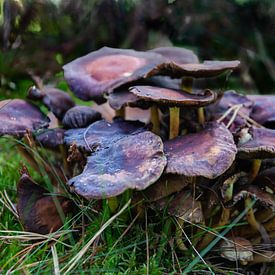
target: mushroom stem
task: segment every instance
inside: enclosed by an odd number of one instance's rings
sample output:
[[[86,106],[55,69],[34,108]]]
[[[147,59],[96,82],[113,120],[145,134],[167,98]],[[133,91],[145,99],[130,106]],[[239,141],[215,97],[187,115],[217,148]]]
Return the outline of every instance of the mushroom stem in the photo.
[[[157,106],[155,104],[150,108],[151,116],[151,122],[153,126],[152,131],[154,133],[158,135],[159,135],[160,132],[160,128],[159,115]]]
[[[169,108],[170,116],[170,124],[169,139],[172,139],[178,136],[179,131],[180,119],[180,108],[178,107],[171,107]]]
[[[193,84],[193,78],[191,77],[185,77],[183,78],[182,79],[181,84],[181,88],[182,90],[187,92],[190,93],[192,92]]]
[[[175,240],[178,248],[179,248],[179,250],[183,251],[187,251],[187,248],[184,243],[182,239],[182,229],[184,222],[185,221],[179,218],[177,220],[175,236]]]
[[[199,107],[197,111],[198,115],[198,121],[200,124],[204,124],[205,123],[205,119],[204,108],[203,107]]]
[[[120,109],[116,110],[115,111],[115,116],[118,117],[125,118],[125,107],[121,107]]]
[[[112,214],[113,213],[117,210],[117,209],[119,205],[117,198],[118,197],[110,197],[112,198],[108,198],[107,201],[109,208]]]
[[[260,171],[261,163],[262,162],[261,159],[254,159],[252,162],[252,167],[250,175],[250,180],[251,182],[255,179],[259,172]]]

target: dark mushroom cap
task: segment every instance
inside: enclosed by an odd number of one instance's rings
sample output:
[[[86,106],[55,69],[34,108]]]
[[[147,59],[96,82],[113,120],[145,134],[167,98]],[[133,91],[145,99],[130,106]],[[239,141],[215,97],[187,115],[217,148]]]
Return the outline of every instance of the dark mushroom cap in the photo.
[[[92,123],[96,121],[101,119],[101,114],[98,112],[87,106],[75,106],[67,111],[64,116],[62,122],[63,126],[67,129],[82,128],[86,127]]]
[[[20,220],[23,226],[26,231],[35,232],[41,234],[47,234],[55,231],[59,229],[63,224],[62,220],[60,216],[55,203],[52,196],[48,195],[48,191],[34,182],[27,174],[23,174],[20,179],[17,186],[17,208]],[[73,208],[73,202],[61,196],[55,196],[59,203],[60,207],[63,212],[65,216],[71,212]]]
[[[99,148],[109,147],[110,145],[123,137],[130,135],[136,132],[145,131],[144,124],[140,122],[136,121],[126,121],[122,119],[116,119],[112,124],[104,120],[97,121],[86,128],[74,129],[69,130],[65,132],[65,143],[70,146],[74,143],[79,147],[89,152]]]
[[[170,174],[163,174],[158,180],[158,181],[149,187],[145,190],[144,189],[143,195],[148,202],[153,202],[159,200],[168,196],[183,189],[183,188],[192,183],[192,178],[190,178],[182,176]]]
[[[224,173],[232,164],[235,158],[237,151],[232,135],[228,129],[222,124],[213,122],[206,124],[205,128],[200,132],[193,134],[188,134],[184,136],[180,136],[165,142],[164,145],[164,150],[167,157],[167,162],[166,173],[181,174],[189,177],[202,176],[211,179],[215,178]]]
[[[244,238],[240,237],[231,237],[227,239],[229,240],[223,240],[220,244],[220,250],[221,256],[229,260],[230,261],[235,261],[237,260],[245,262],[254,260],[253,259],[253,248],[252,243],[248,240]]]
[[[50,121],[48,117],[43,114],[39,109],[39,108],[23,100],[19,99],[15,99],[9,100],[0,101],[0,119],[1,123],[0,128],[0,135],[10,135],[14,136],[21,137],[25,134],[27,129],[34,131],[39,129],[48,127]]]
[[[109,104],[114,110],[118,110],[122,108],[123,107],[129,106],[130,107],[138,107],[143,109],[147,109],[150,107],[150,103],[147,102],[147,103],[141,100],[135,95],[127,90],[122,89],[124,90],[119,90],[115,91],[108,96],[108,100]]]
[[[233,70],[237,69],[240,65],[240,61],[234,60],[236,61],[205,61],[199,64],[195,63],[189,64],[178,64],[174,62],[169,62],[158,65],[148,73],[145,77],[151,77],[157,75],[168,75],[174,78],[179,78],[187,76],[197,78],[214,77],[219,75],[224,72],[229,70]]]
[[[245,141],[238,144],[238,157],[242,159],[260,159],[271,158],[275,157],[275,130],[263,128],[257,128],[251,127],[248,132],[250,136],[250,138]]]
[[[54,129],[48,129],[39,133],[35,136],[36,141],[41,145],[46,148],[53,149],[55,149],[60,145],[64,144],[64,135],[65,131],[64,129],[56,128]]]
[[[75,106],[75,104],[73,100],[68,93],[58,89],[50,87],[45,87],[43,91],[40,91],[37,87],[33,86],[29,89],[28,93],[28,97],[29,99],[42,101],[45,106],[61,121],[63,117],[66,112],[71,108]]]
[[[275,210],[275,200],[274,195],[271,194],[266,192],[259,187],[254,185],[250,185],[248,186],[244,186],[236,195],[235,194],[231,203],[228,203],[228,207],[232,207],[233,206],[240,201],[248,197],[256,200],[258,204],[259,204],[267,208],[271,208],[274,212]]]
[[[104,47],[87,55],[77,59],[67,64],[63,67],[64,71],[64,76],[76,96],[84,100],[89,100],[102,97],[104,92],[109,92],[116,88],[125,84],[141,78],[153,68],[164,60],[161,55],[151,52],[142,52],[126,49],[119,49]]]
[[[168,213],[171,215],[184,220],[194,223],[204,223],[204,218],[200,201],[195,200],[189,190],[183,190],[173,198],[171,199],[166,198],[159,200],[161,201],[156,202],[156,207],[160,209],[165,209],[167,208]]]
[[[87,164],[82,174],[71,179],[68,183],[76,193],[88,199],[97,198],[104,198],[113,197],[118,195],[129,189],[143,190],[153,183],[158,180],[162,173],[166,164],[166,158],[163,152],[163,145],[160,137],[148,131],[131,135],[118,140],[108,148],[99,150],[89,157]]]
[[[173,106],[200,107],[208,105],[212,103],[216,100],[216,93],[210,90],[206,90],[201,94],[191,94],[187,92],[182,91],[163,88],[151,86],[136,86],[132,87],[128,90],[139,98],[148,101],[152,101],[160,105]]]
[[[251,115],[251,118],[257,122],[269,128],[275,128],[275,96],[273,95],[249,95],[248,97],[250,100],[254,102],[254,104]]]
[[[275,192],[275,168],[274,166],[270,168],[263,171],[257,176],[253,182],[253,184],[258,185],[256,186],[260,186],[263,188],[269,187],[273,192],[274,194]]]
[[[150,50],[150,52],[154,52],[160,54],[168,60],[168,61],[173,62],[180,64],[186,64],[195,63],[199,63],[199,59],[198,58],[196,54],[195,56],[194,51],[179,47],[158,47],[160,48],[155,48]]]

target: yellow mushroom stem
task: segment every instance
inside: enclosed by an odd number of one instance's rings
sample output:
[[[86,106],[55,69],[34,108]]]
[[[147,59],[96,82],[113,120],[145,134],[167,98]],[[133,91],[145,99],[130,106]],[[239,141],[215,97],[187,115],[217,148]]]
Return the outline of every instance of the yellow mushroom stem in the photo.
[[[252,166],[250,176],[250,180],[251,182],[255,179],[259,172],[261,167],[261,161],[262,163],[261,159],[254,159],[252,162]]]
[[[125,107],[121,107],[120,109],[116,110],[115,111],[115,116],[118,117],[125,118]]]
[[[172,139],[178,136],[179,132],[180,120],[180,108],[178,107],[171,107],[169,108],[170,116],[170,123],[169,139]]]
[[[200,124],[204,124],[205,123],[205,119],[204,108],[203,107],[199,107],[197,110],[198,116],[198,121]]]
[[[184,220],[179,218],[177,220],[175,236],[175,240],[178,248],[179,248],[179,250],[183,251],[187,251],[187,248],[184,243],[182,237],[183,239],[182,229],[184,222]]]
[[[160,129],[159,114],[158,110],[157,105],[154,104],[150,109],[151,115],[151,122],[153,126],[152,131],[154,133],[158,135],[160,134]]]
[[[108,198],[107,201],[109,208],[111,213],[115,213],[115,212],[117,209],[119,205],[117,197],[110,197],[112,198]]]

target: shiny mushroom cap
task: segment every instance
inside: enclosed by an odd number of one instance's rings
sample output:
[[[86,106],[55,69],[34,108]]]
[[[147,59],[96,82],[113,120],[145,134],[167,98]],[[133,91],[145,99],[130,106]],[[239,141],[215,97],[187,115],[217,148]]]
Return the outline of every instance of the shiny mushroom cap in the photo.
[[[54,129],[48,129],[39,133],[35,136],[35,138],[39,145],[43,146],[44,148],[55,149],[60,145],[64,144],[64,135],[65,131],[64,129],[56,128]]]
[[[142,190],[157,181],[163,172],[166,162],[166,158],[163,152],[163,145],[160,137],[148,131],[130,135],[120,139],[115,142],[108,148],[101,149],[93,154],[88,159],[87,164],[82,173],[69,181],[69,184],[76,193],[88,199],[98,198],[99,199],[117,196],[128,189]]]
[[[0,136],[5,135],[10,135],[18,137],[22,137],[26,132],[26,130],[35,131],[39,129],[48,127],[50,121],[48,117],[43,114],[39,109],[39,108],[23,100],[19,99],[13,99],[11,100],[6,100],[0,101],[0,119],[1,123],[0,128]]]
[[[248,129],[248,132],[243,131],[245,137],[240,137],[238,145],[238,157],[242,159],[260,159],[271,158],[275,157],[275,130],[263,128],[258,128],[252,127]]]
[[[87,106],[75,106],[67,111],[64,116],[62,122],[63,126],[67,129],[82,128],[86,127],[96,121],[101,119],[101,114],[98,112]]]
[[[214,77],[219,75],[224,72],[237,69],[240,65],[240,61],[236,60],[234,61],[205,61],[202,63],[179,64],[174,62],[168,62],[158,65],[147,74],[146,73],[146,77],[151,77],[157,75],[168,75],[174,78],[189,77],[199,78]]]
[[[190,93],[178,90],[174,90],[165,88],[150,86],[135,86],[131,87],[129,91],[140,99],[145,101],[154,102],[159,105],[184,107],[200,107],[208,105],[212,103],[216,100],[216,93],[210,90],[206,90],[201,93],[195,94],[190,94]]]
[[[153,68],[164,61],[164,58],[159,54],[151,52],[140,52],[128,49],[119,49],[104,47],[87,55],[77,59],[67,64],[63,67],[64,71],[64,76],[76,96],[84,100],[96,100],[101,98],[105,92],[110,92],[118,87],[141,78]]]
[[[233,139],[233,137],[229,130],[222,124],[212,122],[207,124],[203,130],[197,133],[177,137],[173,139],[169,140],[164,143],[164,151],[167,157],[167,166],[165,172],[170,173],[184,175],[188,177],[192,177],[201,176],[206,178],[213,179],[219,176],[229,169],[235,159],[237,149]]]

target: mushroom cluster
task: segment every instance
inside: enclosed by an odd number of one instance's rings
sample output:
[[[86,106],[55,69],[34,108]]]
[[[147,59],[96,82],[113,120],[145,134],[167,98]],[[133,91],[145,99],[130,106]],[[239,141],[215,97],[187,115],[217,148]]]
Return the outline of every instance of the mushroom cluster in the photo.
[[[138,211],[148,207],[157,213],[165,211],[177,221],[174,233],[179,250],[185,251],[188,244],[179,232],[185,225],[192,224],[199,234],[195,244],[198,250],[202,250],[216,238],[216,234],[245,212],[241,225],[224,234],[226,239],[220,243],[219,255],[230,261],[239,261],[244,265],[254,264],[259,244],[271,244],[275,234],[275,172],[274,168],[275,148],[275,96],[246,96],[233,91],[215,91],[201,85],[197,79],[224,77],[225,73],[237,70],[240,65],[240,61],[205,61],[200,63],[198,58],[192,51],[174,47],[158,48],[145,52],[105,47],[79,58],[64,66],[64,76],[75,96],[83,100],[97,102],[91,107],[77,105],[69,94],[54,88],[45,86],[42,90],[32,86],[28,93],[28,100],[5,100],[0,102],[0,135],[10,135],[23,139],[17,146],[30,165],[39,169],[41,164],[32,150],[49,150],[56,155],[55,171],[66,184],[70,192],[91,201],[108,200],[111,212],[115,212],[120,203],[119,198],[129,191]],[[25,229],[44,234],[62,227],[62,219],[57,215],[62,209],[66,217],[71,211],[72,202],[64,196],[64,188],[55,180],[48,163],[41,163],[49,174],[58,195],[54,201],[44,188],[35,183],[26,173],[22,173],[18,186],[18,213]],[[40,101],[57,119],[58,123],[50,124],[50,119],[29,100]],[[203,227],[213,227],[217,233],[202,231]],[[56,221],[47,222],[47,214],[56,217]],[[35,216],[37,224],[33,224],[31,216]],[[110,121],[110,108],[114,111]]]

